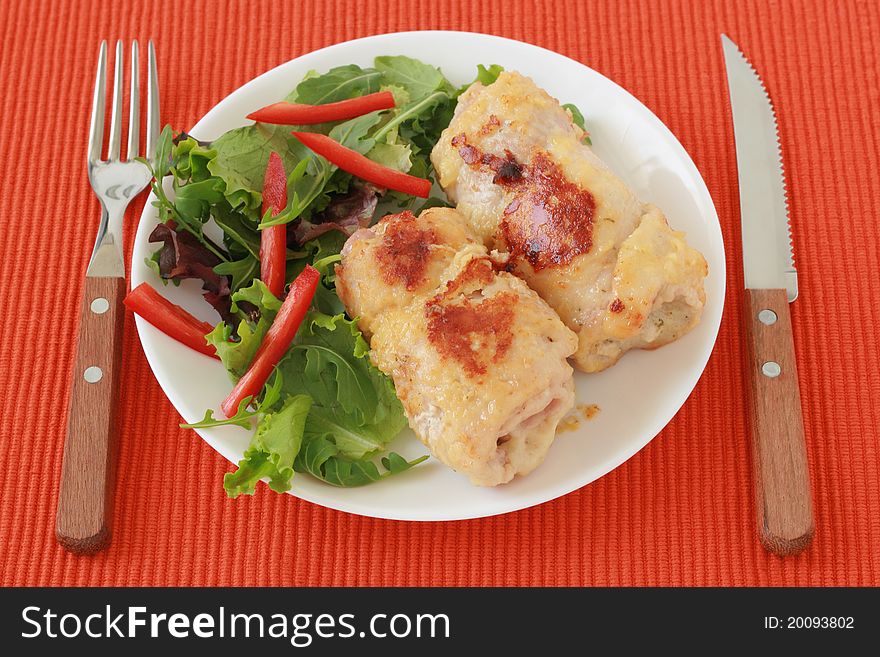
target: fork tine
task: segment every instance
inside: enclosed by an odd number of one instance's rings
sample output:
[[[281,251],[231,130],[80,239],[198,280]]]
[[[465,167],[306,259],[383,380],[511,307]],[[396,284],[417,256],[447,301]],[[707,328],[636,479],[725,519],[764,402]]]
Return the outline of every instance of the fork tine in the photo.
[[[127,156],[127,160],[131,160],[138,156],[139,142],[139,80],[138,76],[139,62],[139,50],[137,40],[133,40],[131,48],[131,65],[130,88],[130,113],[128,135]]]
[[[88,161],[100,161],[103,138],[105,100],[107,41],[103,41],[100,47],[90,123],[88,150]]]
[[[110,132],[108,148],[108,160],[113,161],[118,161],[120,157],[121,141],[123,66],[123,46],[122,41],[117,41],[116,48],[114,74],[113,103],[112,108]]]
[[[148,73],[148,95],[146,145],[147,159],[152,161],[155,155],[157,141],[160,132],[159,119],[159,91],[154,42],[150,40],[148,46],[148,58],[149,62]]]

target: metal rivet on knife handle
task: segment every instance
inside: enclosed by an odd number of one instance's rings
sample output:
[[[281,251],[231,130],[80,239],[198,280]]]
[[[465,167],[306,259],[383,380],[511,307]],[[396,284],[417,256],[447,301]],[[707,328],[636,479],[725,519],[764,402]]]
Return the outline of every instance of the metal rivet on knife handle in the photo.
[[[762,323],[766,325],[770,325],[774,324],[777,320],[777,315],[772,310],[768,309],[762,309],[758,314],[758,318]]]

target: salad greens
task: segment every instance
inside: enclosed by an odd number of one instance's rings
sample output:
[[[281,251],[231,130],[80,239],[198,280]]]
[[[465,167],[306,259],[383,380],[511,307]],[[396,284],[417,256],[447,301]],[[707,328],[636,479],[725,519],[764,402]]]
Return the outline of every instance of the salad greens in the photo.
[[[314,105],[340,101],[380,91],[391,91],[397,106],[344,121],[302,127],[256,124],[230,130],[212,142],[202,142],[184,133],[174,135],[168,125],[162,132],[151,168],[160,222],[149,239],[161,246],[146,262],[164,281],[201,280],[205,298],[222,318],[207,338],[234,382],[245,374],[282,304],[260,280],[261,228],[287,225],[286,283],[291,281],[310,263],[322,276],[309,310],[292,344],[257,397],[244,399],[233,418],[216,418],[210,409],[200,422],[180,425],[193,428],[233,425],[255,431],[237,470],[226,474],[223,483],[229,497],[253,493],[258,481],[265,478],[273,491],[288,491],[294,472],[306,473],[335,486],[360,486],[405,471],[428,457],[409,461],[392,452],[378,459],[407,423],[391,380],[370,363],[366,341],[335,293],[333,266],[348,235],[372,223],[375,214],[444,205],[442,198],[419,199],[358,180],[308,149],[290,134],[294,129],[319,132],[385,166],[419,177],[434,179],[429,154],[452,117],[457,97],[466,87],[453,86],[438,68],[404,56],[375,57],[373,67],[339,66],[321,74],[312,71],[287,95],[286,101]],[[263,178],[271,151],[280,154],[287,176],[287,206],[276,215],[261,214]],[[475,81],[491,85],[503,68],[479,65]],[[576,121],[583,122],[579,111],[570,107]]]

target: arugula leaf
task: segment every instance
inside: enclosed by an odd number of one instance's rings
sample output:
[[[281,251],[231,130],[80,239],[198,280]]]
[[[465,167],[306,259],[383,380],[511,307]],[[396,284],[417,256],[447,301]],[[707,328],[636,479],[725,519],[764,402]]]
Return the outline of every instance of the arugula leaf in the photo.
[[[449,90],[449,83],[440,71],[435,67],[405,56],[379,56],[374,59],[375,68],[382,73],[386,83],[402,87],[409,93],[411,101],[417,101],[439,89]]]
[[[326,315],[333,316],[341,315],[345,312],[345,308],[335,291],[333,284],[335,273],[331,265],[331,261],[338,256],[347,238],[347,234],[339,231],[332,231],[321,235],[306,244],[306,247],[314,249],[314,253],[312,257],[312,264],[317,267],[322,274],[322,281],[318,286],[313,302],[314,309]],[[322,267],[326,266],[326,270]]]
[[[291,177],[289,184],[289,199],[287,208],[274,217],[264,217],[259,226],[260,229],[276,225],[286,224],[300,217],[324,192],[335,169],[322,157],[312,154],[305,160],[306,166],[298,166]]]
[[[294,472],[294,462],[300,451],[306,419],[312,404],[311,398],[307,395],[297,395],[288,398],[277,412],[265,414],[260,420],[250,445],[247,449],[235,472],[227,473],[224,477],[224,487],[229,497],[234,498],[241,494],[253,494],[257,482],[264,477],[269,477],[268,486],[276,492],[283,492],[290,489],[290,482]]]
[[[369,68],[365,69],[353,64],[332,68],[326,73],[319,75],[312,71],[307,76],[288,97],[288,101],[313,105],[329,103],[369,94],[378,91],[382,75],[379,71]]]
[[[585,120],[583,115],[577,107],[574,104],[568,103],[561,106],[565,109],[569,111],[571,115],[573,123],[582,129],[585,129]]]
[[[305,319],[288,354],[278,366],[285,379],[284,391],[288,394],[309,394],[315,402],[307,420],[306,433],[309,437],[332,437],[341,455],[355,459],[377,452],[406,426],[406,420],[390,380],[371,364],[368,358],[368,347],[354,321],[346,319],[343,314],[332,316],[312,310]]]
[[[198,422],[186,424],[182,423],[178,426],[182,428],[203,428],[230,425],[235,425],[247,429],[252,429],[251,419],[259,414],[269,412],[281,398],[281,389],[283,380],[280,372],[276,369],[272,381],[266,385],[262,393],[262,399],[257,401],[255,410],[249,412],[248,408],[253,400],[251,396],[246,397],[240,402],[236,412],[232,417],[221,419],[215,418],[211,409],[207,410],[202,420]]]
[[[206,410],[202,420],[192,423],[180,423],[178,427],[192,429],[213,427],[231,425],[239,426],[245,429],[252,429],[251,419],[258,414],[258,411],[248,411],[247,407],[253,399],[249,396],[242,400],[239,404],[236,414],[230,418],[220,419],[214,417],[214,411],[211,409]]]
[[[255,258],[259,258],[259,254],[261,242],[261,236],[253,223],[243,214],[233,209],[226,203],[217,203],[212,210],[211,215],[218,227],[222,229],[227,243],[233,242],[239,245],[249,254]]]
[[[426,460],[428,456],[423,456],[412,461],[408,461],[398,454],[393,452],[380,460],[385,471],[380,471],[373,461],[366,459],[349,460],[339,456],[339,449],[330,439],[322,438],[307,439],[294,462],[294,468],[297,472],[309,474],[332,485],[340,487],[353,487],[362,486],[405,471]]]
[[[170,125],[165,125],[162,130],[157,140],[155,154],[153,161],[147,163],[151,168],[156,179],[161,180],[169,173],[171,166],[171,157],[173,145],[173,134]]]
[[[367,138],[367,132],[381,120],[381,111],[375,111],[343,122],[332,128],[327,135],[347,147],[363,154],[370,150],[373,144],[372,140]]]
[[[230,289],[233,291],[240,289],[243,285],[248,284],[260,273],[260,263],[256,256],[249,254],[239,260],[220,263],[213,268],[215,272],[222,275],[227,275],[231,277]]]
[[[593,145],[588,132],[585,127],[585,118],[578,108],[573,104],[569,103],[561,106],[570,112],[573,123],[584,131],[585,135],[582,141],[588,145]]]
[[[320,236],[306,243],[303,247],[311,252],[313,261],[319,261],[340,253],[345,243],[347,236],[339,232],[332,232]]]
[[[449,101],[449,95],[443,91],[438,91],[410,103],[410,104],[397,110],[397,114],[387,123],[380,128],[374,135],[374,139],[378,140],[405,122],[418,119],[420,115],[427,112],[437,105],[445,101]]]
[[[500,74],[504,71],[503,67],[497,64],[491,64],[488,68],[478,63],[477,70],[477,75],[475,81],[487,86],[495,82]]]
[[[354,421],[359,424],[369,421],[379,400],[378,383],[381,377],[365,357],[369,349],[354,321],[348,320],[342,315],[332,317],[321,313],[311,312],[306,318],[291,348],[291,352],[280,367],[284,373],[292,366],[304,375],[298,385],[308,386],[318,405],[328,408],[339,408],[344,414],[353,416]]]

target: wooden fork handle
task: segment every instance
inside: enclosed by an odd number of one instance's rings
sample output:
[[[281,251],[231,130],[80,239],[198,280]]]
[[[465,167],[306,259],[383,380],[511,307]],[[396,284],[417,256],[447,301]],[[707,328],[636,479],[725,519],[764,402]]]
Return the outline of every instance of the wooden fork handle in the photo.
[[[56,521],[56,537],[63,547],[77,554],[92,554],[105,548],[110,541],[115,464],[117,398],[119,386],[124,308],[122,303],[126,288],[124,278],[110,278],[86,277],[80,316],[77,351],[74,367]]]
[[[812,503],[801,404],[788,300],[786,290],[746,290],[746,304],[745,313],[751,410],[751,429],[759,536],[766,549],[781,556],[795,554],[808,547],[814,532]]]

